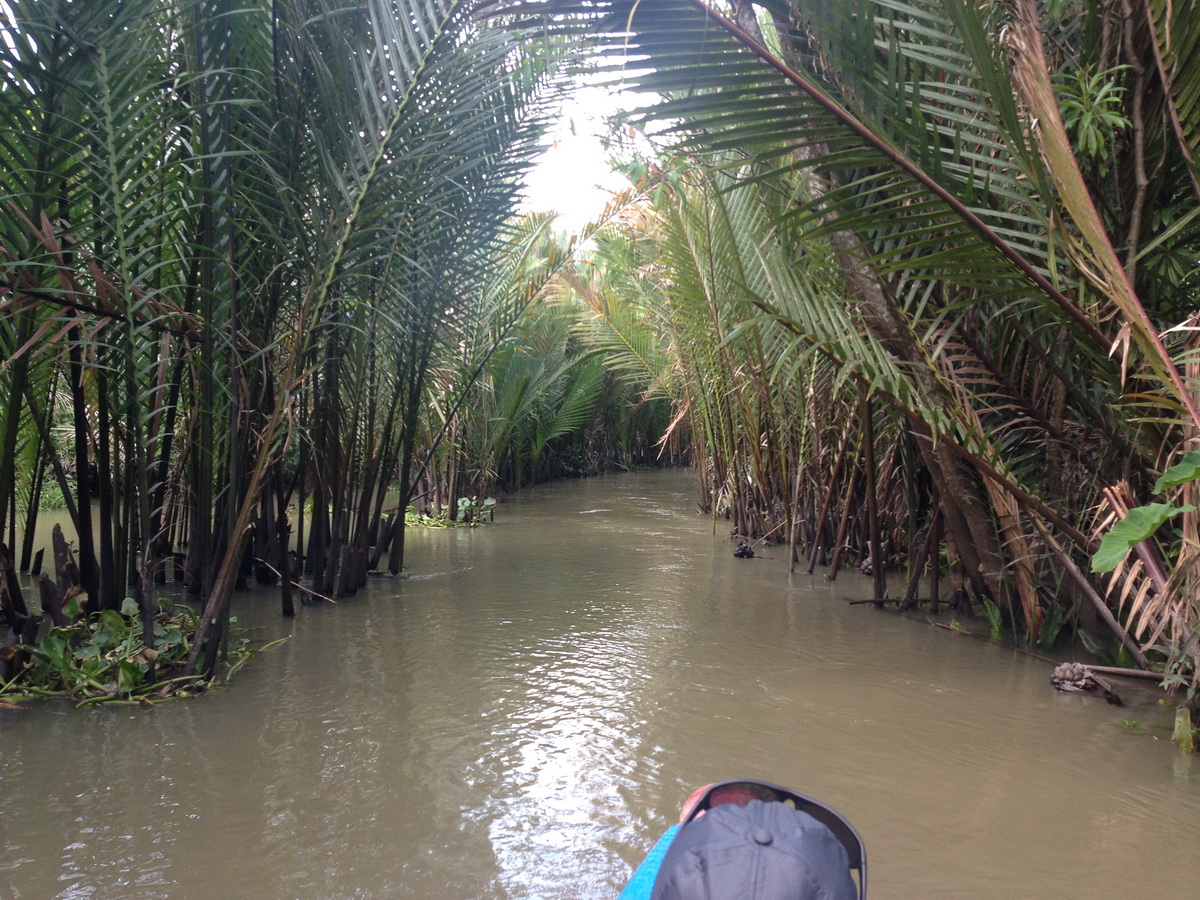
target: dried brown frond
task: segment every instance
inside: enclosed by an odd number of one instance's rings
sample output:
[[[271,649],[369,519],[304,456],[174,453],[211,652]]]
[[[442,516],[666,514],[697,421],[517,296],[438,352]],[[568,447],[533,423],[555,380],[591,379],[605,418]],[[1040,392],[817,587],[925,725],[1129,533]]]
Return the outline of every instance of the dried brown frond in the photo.
[[[1200,620],[1200,548],[1195,541],[1184,540],[1173,566],[1162,559],[1157,546],[1150,541],[1143,541],[1105,581],[1106,593],[1129,623],[1130,633],[1140,641],[1143,648],[1157,647],[1166,651],[1168,656],[1168,671],[1183,666],[1195,680],[1199,660],[1194,631],[1195,623]],[[1093,535],[1100,536],[1138,504],[1128,483],[1121,482],[1103,490],[1104,500],[1096,512],[1093,522]]]

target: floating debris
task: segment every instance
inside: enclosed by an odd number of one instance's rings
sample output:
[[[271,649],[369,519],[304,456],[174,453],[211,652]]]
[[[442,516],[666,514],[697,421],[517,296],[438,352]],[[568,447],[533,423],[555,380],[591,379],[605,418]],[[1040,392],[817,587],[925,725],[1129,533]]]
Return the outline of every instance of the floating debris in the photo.
[[[1098,691],[1110,705],[1124,706],[1123,702],[1110,683],[1099,676],[1085,665],[1078,663],[1063,663],[1056,667],[1050,677],[1051,684],[1059,691],[1095,695]]]

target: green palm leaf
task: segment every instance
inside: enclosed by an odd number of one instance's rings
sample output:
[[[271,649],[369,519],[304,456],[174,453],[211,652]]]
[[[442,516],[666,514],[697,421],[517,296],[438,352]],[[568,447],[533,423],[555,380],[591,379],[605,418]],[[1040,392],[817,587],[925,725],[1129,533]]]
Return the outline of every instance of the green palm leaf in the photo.
[[[1174,3],[1169,0],[1147,0],[1145,5],[1155,42],[1156,57],[1163,82],[1167,85],[1172,122],[1190,169],[1192,183],[1197,199],[1200,199],[1200,92],[1196,87],[1200,82],[1200,16],[1193,4]]]

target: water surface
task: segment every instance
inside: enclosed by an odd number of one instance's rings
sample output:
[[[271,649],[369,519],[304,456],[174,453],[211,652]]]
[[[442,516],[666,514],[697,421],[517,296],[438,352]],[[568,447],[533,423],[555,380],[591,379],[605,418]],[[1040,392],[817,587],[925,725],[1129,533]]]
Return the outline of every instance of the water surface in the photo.
[[[290,642],[259,657],[225,691],[144,711],[124,707],[81,712],[60,703],[0,712],[0,897],[13,900],[57,898],[612,898],[693,788],[719,778],[753,774],[810,793],[846,814],[867,840],[874,898],[1108,898],[1192,896],[1200,873],[1200,767],[1165,740],[1170,717],[1150,692],[1122,681],[1129,709],[1052,691],[1048,664],[847,600],[869,596],[870,580],[850,571],[831,587],[822,576],[788,576],[783,559],[735,560],[726,529],[696,514],[696,485],[685,473],[650,473],[539,487],[499,506],[493,526],[410,532],[407,552],[414,578],[372,580],[368,591],[338,604],[303,607],[293,623],[278,619],[274,595],[238,595],[238,616],[263,639],[290,633]],[[1131,735],[1122,720],[1138,720],[1153,734]]]

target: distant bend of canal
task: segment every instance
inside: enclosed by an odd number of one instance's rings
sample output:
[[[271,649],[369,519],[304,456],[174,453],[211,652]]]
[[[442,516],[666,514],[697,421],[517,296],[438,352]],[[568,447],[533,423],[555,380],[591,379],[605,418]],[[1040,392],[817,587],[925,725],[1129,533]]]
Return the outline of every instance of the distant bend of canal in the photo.
[[[235,612],[256,638],[292,637],[243,668],[231,686],[205,697],[144,710],[116,708],[81,711],[54,702],[0,713],[0,896],[12,900],[147,898],[418,898],[430,900],[613,898],[692,789],[712,780],[749,774],[794,787],[836,807],[856,825],[868,845],[871,896],[879,898],[1112,898],[1193,896],[1200,877],[1200,765],[1168,743],[1170,716],[1150,691],[1122,684],[1128,708],[1052,691],[1047,664],[848,600],[870,597],[870,581],[856,572],[788,576],[785,559],[734,559],[727,526],[696,514],[696,484],[686,472],[640,473],[537,487],[499,505],[494,524],[472,529],[413,530],[406,545],[412,578],[375,578],[356,598],[302,608],[294,621],[278,619],[275,594],[237,595]]]

